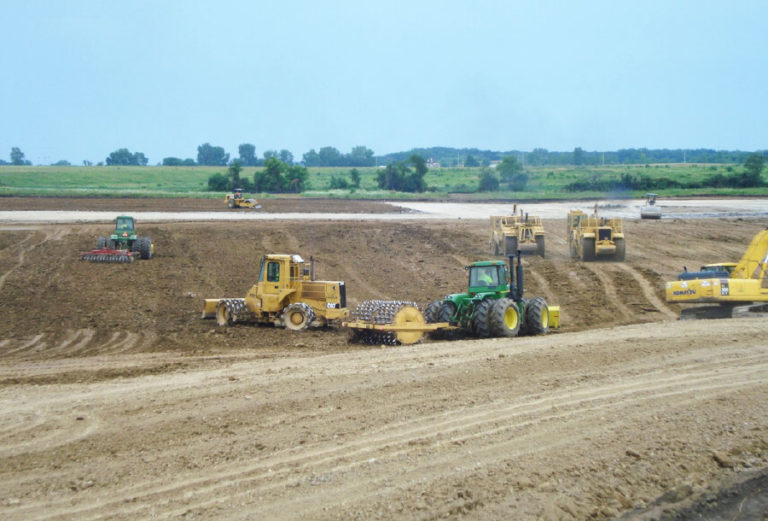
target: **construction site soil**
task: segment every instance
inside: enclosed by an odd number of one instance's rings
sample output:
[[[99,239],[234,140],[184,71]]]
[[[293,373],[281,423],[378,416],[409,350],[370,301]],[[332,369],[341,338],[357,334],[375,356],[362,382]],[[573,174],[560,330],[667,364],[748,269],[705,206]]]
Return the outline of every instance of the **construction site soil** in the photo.
[[[242,297],[256,280],[259,257],[265,253],[296,253],[316,259],[318,278],[346,281],[349,305],[371,298],[431,301],[466,286],[465,264],[489,257],[486,220],[409,221],[407,215],[400,221],[286,221],[139,223],[139,234],[153,237],[155,258],[126,264],[95,264],[78,259],[111,229],[108,224],[2,225],[0,236],[0,516],[4,520],[264,519],[514,519],[518,520],[645,519],[766,519],[768,456],[768,321],[757,319],[678,321],[680,307],[664,303],[664,284],[686,266],[739,259],[753,235],[766,226],[765,219],[715,219],[625,220],[627,262],[575,262],[568,255],[565,219],[545,220],[547,257],[524,257],[526,293],[560,306],[562,327],[544,336],[478,340],[433,341],[407,346],[351,345],[343,327],[296,332],[249,325],[222,327],[200,317],[203,298]],[[281,200],[273,212],[397,212],[383,202]],[[45,209],[164,210],[170,200],[45,199]],[[3,199],[3,210],[38,208],[43,199]]]

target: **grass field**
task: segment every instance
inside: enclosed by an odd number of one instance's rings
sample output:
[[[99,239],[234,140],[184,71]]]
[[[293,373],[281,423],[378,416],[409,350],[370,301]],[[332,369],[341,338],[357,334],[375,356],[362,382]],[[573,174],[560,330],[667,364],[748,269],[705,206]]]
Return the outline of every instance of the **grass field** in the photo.
[[[376,182],[377,168],[357,168],[361,175],[361,187],[356,190],[329,190],[332,176],[349,179],[349,168],[309,168],[309,190],[302,195],[309,197],[361,198],[380,199],[427,199],[453,197],[482,200],[511,198],[521,200],[590,198],[611,196],[637,197],[645,194],[638,192],[611,193],[595,192],[569,192],[564,187],[570,182],[589,179],[618,179],[622,174],[643,175],[653,178],[668,178],[682,182],[701,181],[716,174],[729,175],[742,171],[741,165],[674,164],[670,165],[642,165],[583,167],[530,167],[526,169],[529,179],[524,191],[476,192],[482,168],[443,168],[430,170],[425,177],[429,190],[421,194],[396,193],[379,189]],[[0,196],[35,196],[188,197],[221,197],[223,193],[207,191],[207,179],[215,173],[226,174],[226,167],[88,166],[0,166]],[[665,190],[663,196],[720,195],[768,195],[768,187],[745,189],[725,189]],[[249,167],[242,170],[241,177],[252,177],[257,168]]]

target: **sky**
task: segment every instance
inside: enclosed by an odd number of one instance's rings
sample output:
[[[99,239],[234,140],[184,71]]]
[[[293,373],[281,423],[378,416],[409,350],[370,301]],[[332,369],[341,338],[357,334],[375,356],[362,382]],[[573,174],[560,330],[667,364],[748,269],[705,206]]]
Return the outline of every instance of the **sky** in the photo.
[[[33,164],[100,162],[120,147],[145,154],[154,165],[165,157],[196,158],[199,144],[222,146],[234,159],[241,143],[254,144],[259,157],[266,150],[289,149],[298,161],[309,150],[331,145],[344,153],[361,144],[380,154],[433,146],[498,150],[616,150],[622,148],[705,148],[752,151],[768,148],[768,43],[765,37],[768,1],[650,0],[577,1],[393,0],[385,2],[302,0],[263,1],[245,0],[4,0],[3,43],[0,47],[0,159],[9,160],[11,147],[19,147]]]

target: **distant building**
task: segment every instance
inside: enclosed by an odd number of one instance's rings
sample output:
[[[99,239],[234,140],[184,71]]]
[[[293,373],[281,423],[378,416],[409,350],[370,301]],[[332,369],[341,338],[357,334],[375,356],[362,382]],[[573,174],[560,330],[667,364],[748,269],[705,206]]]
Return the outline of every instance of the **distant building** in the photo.
[[[429,168],[440,168],[440,164],[439,162],[435,162],[433,158],[429,158],[426,162],[426,167]]]

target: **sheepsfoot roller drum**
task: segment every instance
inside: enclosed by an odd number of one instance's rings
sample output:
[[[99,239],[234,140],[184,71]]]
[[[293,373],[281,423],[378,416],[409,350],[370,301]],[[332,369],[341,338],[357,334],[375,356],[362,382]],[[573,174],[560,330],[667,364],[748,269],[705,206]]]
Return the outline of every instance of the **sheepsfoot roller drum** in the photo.
[[[85,260],[91,262],[116,263],[128,263],[133,262],[134,258],[132,252],[127,250],[117,250],[106,248],[101,248],[81,253],[81,260]]]
[[[371,300],[360,303],[350,314],[350,321],[342,323],[353,330],[349,342],[384,345],[411,344],[419,342],[425,333],[433,331],[440,328],[449,327],[449,323],[427,323],[415,302],[403,301]]]

